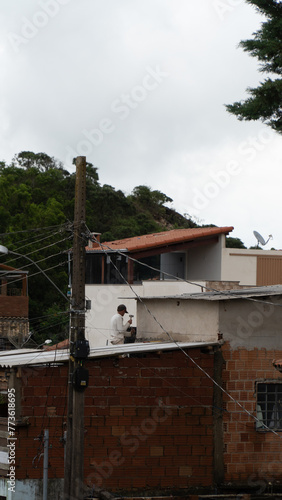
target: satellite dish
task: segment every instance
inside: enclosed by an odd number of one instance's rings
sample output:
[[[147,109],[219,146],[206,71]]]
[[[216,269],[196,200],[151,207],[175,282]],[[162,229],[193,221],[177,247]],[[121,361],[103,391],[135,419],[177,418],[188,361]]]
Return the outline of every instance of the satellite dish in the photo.
[[[264,246],[268,243],[269,240],[273,238],[270,234],[267,240],[268,241],[265,241],[261,234],[256,231],[253,231],[253,233],[256,238],[258,242],[259,243]]]

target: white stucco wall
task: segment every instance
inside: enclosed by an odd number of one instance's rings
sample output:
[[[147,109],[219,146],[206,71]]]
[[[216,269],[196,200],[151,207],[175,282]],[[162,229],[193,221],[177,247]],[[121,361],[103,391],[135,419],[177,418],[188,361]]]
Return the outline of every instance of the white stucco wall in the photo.
[[[257,256],[282,257],[282,250],[260,250],[252,249],[254,250],[230,248],[223,248],[222,255],[222,281],[239,281],[242,286],[256,286],[257,282]]]
[[[184,293],[198,293],[202,291],[201,287],[205,285],[205,282],[197,282],[195,285],[180,281],[144,281],[142,284],[129,286],[127,285],[86,285],[85,293],[87,299],[91,300],[91,310],[86,312],[86,337],[89,341],[91,347],[105,346],[109,342],[110,334],[110,319],[116,312],[117,306],[121,303],[125,303],[129,313],[134,315],[132,326],[136,326],[139,330],[139,318],[137,318],[136,297],[177,295]],[[124,318],[128,318],[127,314]]]
[[[219,314],[220,330],[224,340],[230,342],[231,348],[236,349],[242,347],[248,350],[264,348],[269,350],[273,349],[273,351],[282,349],[281,322],[282,324],[282,304],[281,297],[278,295],[273,297],[269,296],[264,300],[257,297],[255,301],[239,299],[219,302]]]
[[[211,341],[215,342],[218,340],[219,324],[219,310],[218,303],[214,302],[178,299],[145,299],[146,309],[139,303],[137,304],[138,324],[138,334],[145,340],[196,342],[204,341]],[[159,321],[155,321],[154,317]]]
[[[224,248],[222,254],[222,280],[231,281],[239,281],[240,285],[249,286],[256,286],[257,266],[257,250],[248,250],[232,248]]]
[[[225,235],[220,235],[218,243],[207,244],[193,248],[187,252],[187,273],[186,278],[190,280],[196,280],[217,281],[221,280],[222,265],[221,261],[222,257],[222,249],[225,243]]]

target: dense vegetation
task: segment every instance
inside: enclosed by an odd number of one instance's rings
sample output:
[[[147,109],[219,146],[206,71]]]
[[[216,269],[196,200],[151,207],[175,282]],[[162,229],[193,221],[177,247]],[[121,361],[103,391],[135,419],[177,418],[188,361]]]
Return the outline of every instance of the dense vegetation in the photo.
[[[57,341],[67,336],[68,322],[68,301],[67,297],[68,285],[68,250],[72,244],[72,225],[74,210],[75,184],[75,173],[71,174],[63,168],[61,163],[44,153],[22,152],[15,156],[10,166],[0,161],[0,244],[5,246],[10,250],[29,258],[15,256],[11,253],[6,256],[0,256],[0,262],[29,271],[29,286],[31,327],[34,331],[36,340],[39,344],[50,335]],[[146,186],[136,186],[130,195],[126,196],[121,190],[115,190],[111,185],[100,185],[97,170],[92,164],[87,164],[87,189],[86,224],[90,231],[101,233],[101,241],[105,241],[176,228],[186,228],[198,226],[193,221],[182,216],[164,205],[172,200],[160,191],[151,189]],[[28,259],[33,260],[46,272],[54,284],[53,287]],[[51,335],[52,330],[58,333]]]

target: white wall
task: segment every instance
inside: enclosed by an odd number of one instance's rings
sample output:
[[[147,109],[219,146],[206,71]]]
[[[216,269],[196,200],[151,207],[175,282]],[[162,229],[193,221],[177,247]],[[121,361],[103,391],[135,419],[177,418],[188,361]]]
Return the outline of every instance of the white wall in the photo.
[[[168,280],[172,279],[172,276],[175,277],[185,278],[186,264],[186,252],[172,252],[170,253],[165,253],[160,256],[160,268],[163,274],[163,279]]]
[[[187,252],[187,279],[192,280],[198,280],[215,281],[222,280],[221,274],[222,268],[221,260],[222,258],[222,249],[224,245],[225,241],[225,235],[220,235],[218,243],[213,243],[209,245],[198,246],[192,249]]]
[[[254,250],[230,248],[223,248],[222,257],[222,280],[229,281],[239,281],[242,286],[256,286],[257,282],[257,256],[282,257],[282,251],[274,250],[260,250],[252,249]]]
[[[177,295],[184,293],[198,293],[202,291],[201,286],[205,286],[205,283],[199,282],[194,285],[179,281],[144,281],[142,284],[129,286],[127,285],[86,285],[85,293],[87,299],[91,300],[91,310],[86,313],[86,337],[89,341],[91,347],[105,346],[109,340],[110,336],[110,319],[116,312],[117,306],[121,303],[125,303],[129,313],[134,315],[132,326],[136,326],[139,330],[137,319],[136,297]],[[127,314],[124,318],[128,318]]]
[[[232,248],[224,248],[222,255],[222,280],[231,281],[239,281],[239,285],[250,286],[256,286],[257,268],[257,255],[258,251],[254,250],[248,250]]]
[[[201,300],[173,299],[146,299],[145,303],[148,309],[144,309],[140,303],[137,304],[138,322],[138,331],[143,340],[158,341],[181,341],[186,342],[217,341],[219,329],[219,311],[218,302],[210,302]],[[159,321],[155,321],[154,317]]]

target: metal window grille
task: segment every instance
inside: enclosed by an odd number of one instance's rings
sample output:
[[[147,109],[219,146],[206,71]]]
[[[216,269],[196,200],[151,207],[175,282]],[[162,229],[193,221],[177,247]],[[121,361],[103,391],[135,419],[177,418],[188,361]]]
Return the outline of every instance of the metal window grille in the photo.
[[[266,382],[264,383],[257,383],[256,389],[257,397],[257,417],[256,428],[259,430],[267,430],[267,428],[278,430],[282,430],[282,383],[272,382]]]

